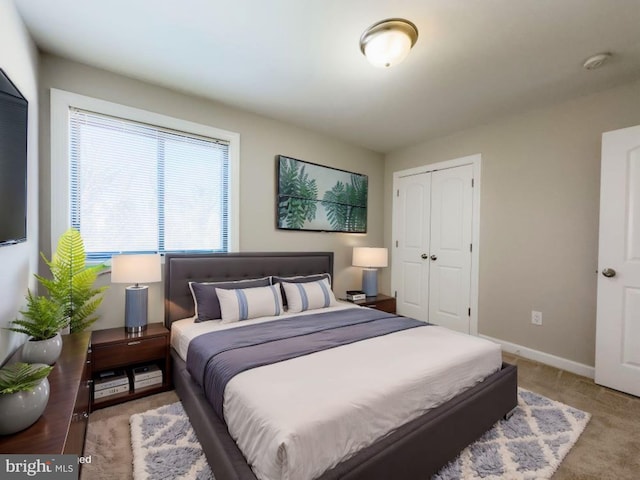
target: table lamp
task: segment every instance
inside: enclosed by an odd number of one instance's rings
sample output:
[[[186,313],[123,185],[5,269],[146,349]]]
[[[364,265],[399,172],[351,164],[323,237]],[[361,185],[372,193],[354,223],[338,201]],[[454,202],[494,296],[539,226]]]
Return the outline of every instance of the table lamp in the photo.
[[[363,267],[362,289],[367,296],[377,296],[378,292],[378,268],[384,267],[388,267],[388,252],[387,248],[359,247],[354,247],[352,261],[352,266]]]
[[[132,333],[144,331],[147,327],[148,307],[148,286],[139,283],[149,283],[161,281],[161,262],[159,254],[125,254],[123,255],[113,255],[111,265],[111,283],[134,283],[134,285],[126,287],[125,310],[125,330]]]

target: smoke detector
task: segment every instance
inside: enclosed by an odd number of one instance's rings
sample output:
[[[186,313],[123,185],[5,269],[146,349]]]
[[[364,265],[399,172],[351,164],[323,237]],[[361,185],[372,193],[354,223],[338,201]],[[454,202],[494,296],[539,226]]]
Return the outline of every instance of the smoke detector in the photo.
[[[612,56],[611,53],[602,53],[591,56],[584,62],[583,67],[587,70],[594,70],[599,68]]]

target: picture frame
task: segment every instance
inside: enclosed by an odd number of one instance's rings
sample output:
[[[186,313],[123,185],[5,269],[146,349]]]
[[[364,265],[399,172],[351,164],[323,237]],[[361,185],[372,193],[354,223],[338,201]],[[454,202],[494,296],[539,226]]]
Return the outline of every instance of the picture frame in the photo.
[[[368,176],[366,175],[317,164],[278,154],[276,158],[277,182],[276,207],[276,228],[283,230],[295,230],[324,232],[367,233]]]

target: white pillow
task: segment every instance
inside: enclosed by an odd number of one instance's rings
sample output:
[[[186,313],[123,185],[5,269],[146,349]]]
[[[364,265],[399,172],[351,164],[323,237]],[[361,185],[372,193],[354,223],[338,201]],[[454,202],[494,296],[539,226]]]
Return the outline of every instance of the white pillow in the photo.
[[[294,313],[310,310],[329,307],[336,304],[336,300],[327,278],[318,281],[305,283],[297,283],[281,282],[288,304],[288,311]]]
[[[228,323],[265,316],[277,316],[281,314],[283,310],[282,298],[279,286],[267,286],[265,287],[260,287],[241,289],[234,289],[230,290],[226,289],[216,288],[216,294],[219,300],[222,319],[222,323]]]
[[[264,287],[272,284],[271,277],[263,277],[263,278],[232,281],[208,282],[196,282],[190,281],[189,286],[194,300],[195,322],[202,322],[212,320],[217,320],[222,319],[219,301],[215,292],[215,288],[228,289],[245,288]]]

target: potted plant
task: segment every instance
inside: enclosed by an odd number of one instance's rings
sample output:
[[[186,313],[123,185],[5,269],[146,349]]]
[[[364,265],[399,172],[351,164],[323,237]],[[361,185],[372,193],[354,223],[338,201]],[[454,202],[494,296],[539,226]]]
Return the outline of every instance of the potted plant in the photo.
[[[59,239],[56,251],[50,261],[41,253],[43,259],[51,270],[51,279],[35,274],[38,280],[48,291],[49,297],[35,295],[28,291],[26,310],[20,312],[24,318],[14,321],[9,330],[28,335],[29,339],[22,347],[22,360],[29,363],[41,363],[52,365],[60,355],[62,347],[62,340],[59,332],[69,326],[72,333],[84,330],[98,319],[94,314],[102,300],[102,292],[108,287],[93,288],[93,284],[100,272],[106,268],[104,264],[89,266],[85,266],[86,256],[83,242],[79,232],[70,228]]]
[[[30,426],[37,421],[44,411],[49,400],[49,383],[47,378],[53,367],[42,365],[32,365],[24,363],[16,363],[0,369],[0,435],[8,435],[22,430]]]
[[[8,330],[28,335],[30,339],[22,346],[21,359],[26,363],[39,363],[53,365],[60,355],[62,347],[62,340],[59,332],[68,326],[68,319],[64,314],[63,308],[55,301],[47,297],[34,295],[28,290],[26,309],[20,312],[24,318],[14,320]]]
[[[56,250],[50,261],[42,253],[41,255],[51,271],[51,279],[36,274],[37,279],[47,290],[51,299],[62,308],[64,317],[68,319],[71,333],[79,332],[87,328],[96,321],[98,317],[94,313],[103,300],[102,293],[107,287],[94,288],[93,285],[97,278],[98,274],[106,269],[106,265],[102,264],[87,266],[84,244],[79,232],[74,229],[68,229],[59,239]]]

